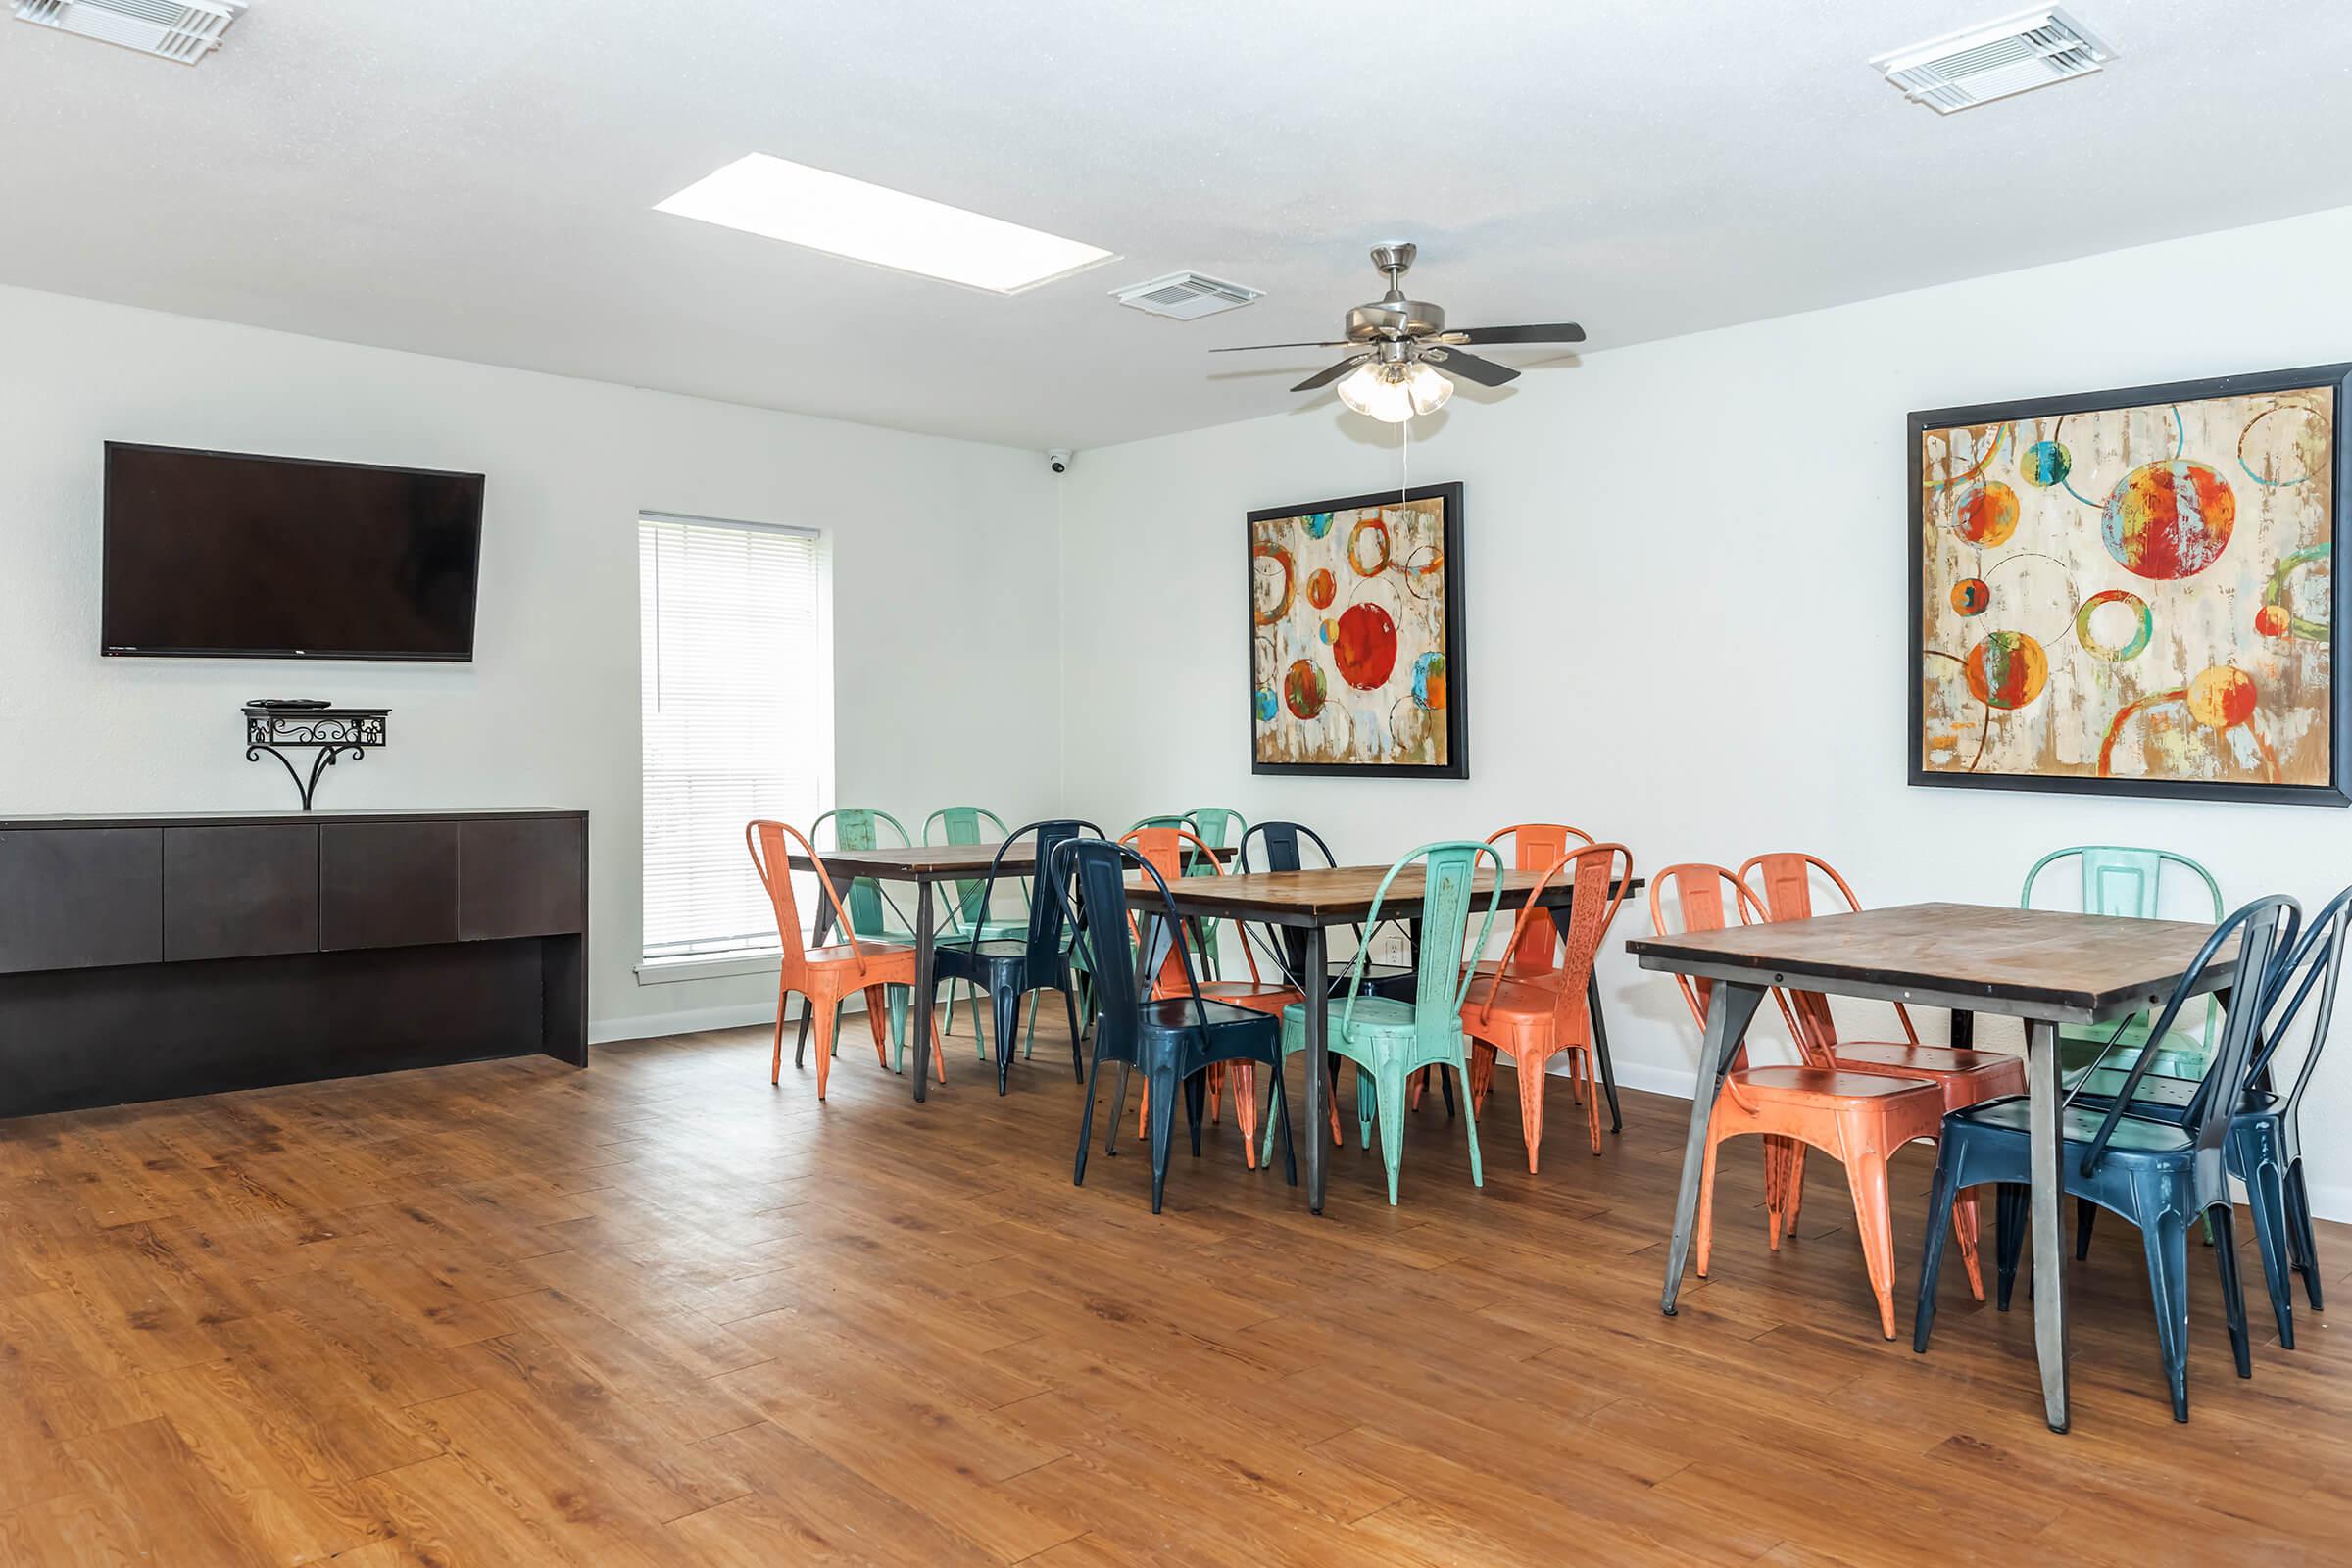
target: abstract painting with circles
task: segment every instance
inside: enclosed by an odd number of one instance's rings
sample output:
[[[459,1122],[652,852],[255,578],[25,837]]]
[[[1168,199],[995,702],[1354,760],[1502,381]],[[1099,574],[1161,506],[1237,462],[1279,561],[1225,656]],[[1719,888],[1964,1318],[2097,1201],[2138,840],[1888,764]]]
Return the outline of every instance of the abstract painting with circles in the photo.
[[[2330,367],[1912,415],[1909,419],[1913,656],[1910,778],[1912,783],[2346,805],[2346,688],[2335,678],[2338,610],[2332,555],[2346,474],[2342,425],[2352,366]]]
[[[1468,777],[1461,592],[1462,486],[1457,483],[1267,509],[1249,514],[1253,773],[1330,774],[1463,778]]]

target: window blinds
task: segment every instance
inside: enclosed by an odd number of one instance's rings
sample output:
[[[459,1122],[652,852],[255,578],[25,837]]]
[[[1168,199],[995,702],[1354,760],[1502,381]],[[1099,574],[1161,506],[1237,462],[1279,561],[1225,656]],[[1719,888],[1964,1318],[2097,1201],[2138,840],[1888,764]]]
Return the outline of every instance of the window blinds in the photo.
[[[822,643],[818,535],[812,531],[646,514],[640,523],[641,662],[644,843],[644,955],[649,958],[772,951],[777,941],[772,909],[745,852],[745,825],[754,818],[772,817],[805,829],[818,812],[831,765],[829,672]]]

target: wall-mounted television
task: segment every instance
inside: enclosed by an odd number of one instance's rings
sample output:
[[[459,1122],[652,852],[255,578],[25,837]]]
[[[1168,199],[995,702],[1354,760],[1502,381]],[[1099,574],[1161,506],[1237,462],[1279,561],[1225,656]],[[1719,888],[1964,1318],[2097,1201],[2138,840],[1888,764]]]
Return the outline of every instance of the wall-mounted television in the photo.
[[[109,442],[106,447],[100,652],[114,656],[434,661],[470,661],[473,652],[484,475]]]

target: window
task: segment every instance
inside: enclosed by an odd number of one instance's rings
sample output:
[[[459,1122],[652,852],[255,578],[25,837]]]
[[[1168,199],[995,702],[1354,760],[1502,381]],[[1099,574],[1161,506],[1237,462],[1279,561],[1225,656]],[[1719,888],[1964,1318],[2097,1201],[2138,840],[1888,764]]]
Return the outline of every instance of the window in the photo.
[[[777,944],[772,909],[745,852],[745,825],[754,818],[773,817],[806,829],[830,794],[832,758],[831,669],[821,578],[821,535],[809,530],[648,514],[640,521],[641,672],[644,843],[644,956],[649,962],[773,953]]]

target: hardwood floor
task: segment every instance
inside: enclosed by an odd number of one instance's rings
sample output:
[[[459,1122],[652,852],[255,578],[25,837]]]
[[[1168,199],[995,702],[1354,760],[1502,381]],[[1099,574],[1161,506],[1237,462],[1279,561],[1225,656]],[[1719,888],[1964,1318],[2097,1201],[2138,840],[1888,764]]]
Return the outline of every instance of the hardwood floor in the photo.
[[[602,1048],[584,1074],[544,1059],[502,1062],[0,1124],[0,1563],[338,1564],[1009,1563],[1396,1564],[2047,1562],[2147,1565],[2229,1549],[2271,1565],[2352,1557],[2352,1351],[2327,1318],[2301,1313],[2298,1351],[2280,1350],[2258,1293],[2254,1380],[2233,1378],[2211,1268],[2199,1259],[2192,1304],[2192,1424],[2169,1420],[2136,1238],[2113,1221],[2076,1276],[2075,1434],[2042,1429],[2028,1312],[1977,1307],[1951,1267],[1933,1353],[1881,1340],[1837,1166],[1813,1160],[1801,1234],[1776,1256],[1764,1248],[1756,1152],[1729,1155],[1713,1279],[1689,1285],[1673,1321],[1655,1306],[1686,1106],[1629,1093],[1626,1131],[1592,1158],[1562,1084],[1541,1177],[1527,1174],[1510,1088],[1500,1085],[1485,1123],[1487,1189],[1470,1188],[1459,1128],[1431,1096],[1408,1130],[1402,1207],[1388,1207],[1377,1153],[1341,1153],[1326,1220],[1273,1174],[1245,1172],[1230,1120],[1171,1172],[1165,1215],[1148,1213],[1148,1165],[1126,1150],[1068,1182],[1080,1100],[1052,1009],[1002,1102],[964,1040],[951,1042],[949,1088],[918,1109],[850,1033],[824,1107],[806,1073],[769,1090],[763,1030]],[[1917,1150],[1898,1162],[1901,1291],[1909,1292],[1931,1161]],[[2329,1288],[2352,1304],[2352,1232],[2328,1225],[2320,1239]]]

